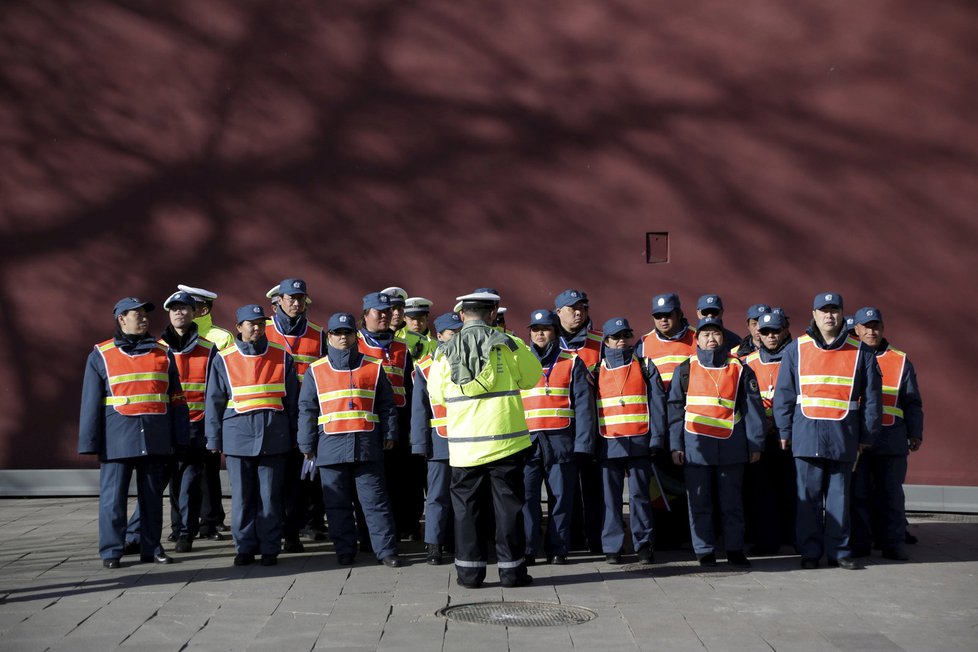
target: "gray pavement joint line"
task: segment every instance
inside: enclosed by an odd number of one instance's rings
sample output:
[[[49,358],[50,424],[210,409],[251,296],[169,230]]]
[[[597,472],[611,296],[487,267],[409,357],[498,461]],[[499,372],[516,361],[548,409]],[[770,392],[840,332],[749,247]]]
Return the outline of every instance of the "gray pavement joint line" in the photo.
[[[295,585],[297,581],[297,577],[293,577],[292,581],[289,586],[283,594],[275,608],[272,611],[270,615],[274,615],[283,604],[287,595]]]
[[[758,633],[758,637],[773,651],[771,652],[777,652],[777,649],[762,635]]]
[[[143,625],[145,625],[155,618],[156,618],[159,612],[159,608],[135,628],[128,634],[118,643],[118,648],[124,645],[128,639],[132,637]]]
[[[76,630],[83,624],[104,608],[116,600],[125,593],[124,588],[122,591],[109,601],[101,605],[76,624],[72,629],[65,633],[65,638],[66,637]]]
[[[708,648],[694,627],[690,624],[688,619],[684,613],[682,616],[683,620],[700,643],[703,648],[706,649]]]
[[[340,589],[340,591],[338,595],[343,595],[343,594],[345,587],[345,581],[350,579],[352,575],[352,568],[347,568],[346,571],[346,577]]]
[[[210,618],[207,618],[198,629],[192,634],[188,638],[183,645],[179,648],[178,652],[182,652],[188,648],[190,644],[194,637],[209,625]]]
[[[393,610],[393,603],[388,606],[388,611],[387,615],[385,619],[384,625],[382,628],[380,637],[378,640],[378,647],[379,647],[384,636],[386,632],[386,627],[390,620]]]

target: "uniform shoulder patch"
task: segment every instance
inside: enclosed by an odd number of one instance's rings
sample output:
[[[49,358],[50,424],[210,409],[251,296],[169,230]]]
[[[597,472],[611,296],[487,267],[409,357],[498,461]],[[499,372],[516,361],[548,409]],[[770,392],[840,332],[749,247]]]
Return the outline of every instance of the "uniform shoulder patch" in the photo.
[[[749,382],[749,389],[753,392],[759,392],[759,387],[756,378],[751,378]]]

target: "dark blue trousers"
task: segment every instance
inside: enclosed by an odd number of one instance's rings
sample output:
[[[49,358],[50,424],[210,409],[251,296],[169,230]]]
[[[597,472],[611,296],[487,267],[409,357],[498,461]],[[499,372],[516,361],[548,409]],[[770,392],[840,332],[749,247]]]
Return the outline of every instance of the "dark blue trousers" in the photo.
[[[346,463],[319,467],[326,516],[330,535],[337,555],[355,555],[357,550],[357,530],[354,515],[354,496],[359,497],[362,507],[373,550],[379,560],[397,553],[397,532],[386,489],[383,461]]]
[[[638,551],[644,545],[653,546],[652,508],[649,488],[652,474],[650,457],[624,457],[599,460],[599,465],[601,469],[604,492],[604,518],[602,532],[602,549],[605,554],[621,554],[624,545],[623,492],[626,469],[628,473],[630,515],[629,524],[634,550]]]
[[[797,543],[802,559],[820,559],[824,553],[830,561],[850,555],[850,531],[849,498],[852,462],[803,457],[795,457],[798,496],[796,530]]]
[[[448,545],[453,538],[453,515],[450,490],[451,484],[451,469],[447,460],[427,460],[427,487],[425,509],[425,530],[424,539],[427,544]]]
[[[851,548],[863,552],[869,552],[875,539],[884,551],[901,551],[905,546],[905,497],[903,487],[908,461],[906,455],[879,455],[866,450],[862,455],[852,479],[851,514]]]
[[[136,471],[137,495],[137,506],[141,515],[139,523],[139,542],[141,555],[146,556],[162,552],[161,540],[162,526],[162,501],[164,484],[164,457],[149,456],[101,462],[100,471],[99,520],[99,552],[102,559],[118,558],[122,556],[126,536],[128,491],[133,471]]]
[[[226,455],[226,463],[232,491],[232,520],[231,527],[237,552],[245,554],[279,554],[281,547],[282,525],[284,513],[283,503],[286,462],[286,454],[244,457]]]
[[[545,481],[551,502],[551,506],[544,549],[547,556],[560,555],[567,555],[570,549],[571,531],[571,524],[577,480],[577,465],[573,462],[558,464],[546,464],[541,457],[535,456],[527,462],[524,469],[525,503],[522,511],[526,536],[526,557],[535,557],[540,550],[542,519],[542,486]]]
[[[744,546],[744,517],[742,488],[743,484],[744,464],[707,466],[686,464],[684,468],[688,502],[691,533],[694,553],[699,556],[715,552],[716,536],[714,529],[714,494],[718,499],[721,518],[724,546],[727,551],[742,551]]]

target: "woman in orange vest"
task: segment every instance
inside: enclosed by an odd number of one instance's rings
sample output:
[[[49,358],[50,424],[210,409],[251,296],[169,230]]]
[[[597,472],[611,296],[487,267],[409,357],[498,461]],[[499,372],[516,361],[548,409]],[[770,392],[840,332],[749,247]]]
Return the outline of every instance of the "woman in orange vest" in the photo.
[[[352,313],[336,313],[329,318],[327,338],[327,355],[310,366],[299,397],[299,447],[306,460],[319,468],[326,515],[338,562],[342,565],[353,565],[357,548],[357,535],[353,502],[357,497],[362,505],[372,548],[378,560],[390,567],[400,567],[396,531],[383,471],[384,451],[392,448],[398,436],[397,416],[391,386],[379,359],[361,353],[357,348],[356,323]]]
[[[287,454],[295,448],[297,420],[296,408],[299,386],[292,357],[283,346],[268,341],[265,335],[266,317],[261,305],[251,304],[239,308],[236,313],[238,334],[234,346],[221,350],[212,363],[207,384],[205,410],[205,433],[208,449],[225,453],[232,494],[232,531],[237,552],[233,563],[238,566],[251,564],[260,553],[262,566],[275,565],[281,548],[282,522],[284,515],[284,492]]]
[[[598,432],[596,455],[602,475],[605,510],[602,531],[602,548],[608,564],[621,564],[624,543],[624,527],[622,509],[622,499],[625,477],[628,477],[630,500],[629,528],[634,549],[640,563],[649,564],[654,562],[652,510],[650,487],[652,477],[651,456],[666,445],[665,395],[660,377],[655,367],[633,354],[633,332],[626,318],[609,319],[603,326],[604,342],[595,385]]]
[[[704,566],[715,566],[714,493],[718,496],[727,559],[732,565],[749,567],[750,563],[744,553],[744,524],[742,483],[745,463],[759,461],[764,445],[764,411],[753,371],[741,363],[729,350],[721,319],[714,317],[704,317],[697,322],[697,352],[675,370],[669,396],[670,447],[674,463],[684,467],[693,547],[699,563]]]
[[[130,481],[134,470],[137,478],[137,497],[141,518],[139,552],[143,562],[171,563],[161,545],[164,463],[175,447],[189,443],[189,418],[176,364],[171,353],[150,335],[147,313],[153,310],[154,304],[127,296],[114,306],[116,329],[114,337],[97,345],[88,357],[82,389],[78,452],[83,455],[98,455],[100,463],[99,523],[99,552],[105,568],[119,568],[125,545],[126,509]]]

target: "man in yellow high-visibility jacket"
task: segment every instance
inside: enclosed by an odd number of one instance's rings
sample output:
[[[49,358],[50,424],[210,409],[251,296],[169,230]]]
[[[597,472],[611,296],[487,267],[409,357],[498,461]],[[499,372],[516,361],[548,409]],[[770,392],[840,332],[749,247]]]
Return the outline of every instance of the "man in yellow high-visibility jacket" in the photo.
[[[525,418],[520,390],[534,388],[542,372],[540,363],[528,348],[515,339],[492,328],[498,307],[499,295],[488,292],[476,292],[460,297],[463,327],[444,348],[444,353],[432,365],[428,380],[428,390],[432,401],[445,405],[452,481],[451,490],[455,522],[457,583],[468,588],[479,588],[485,579],[488,555],[485,542],[492,536],[485,530],[483,512],[492,508],[496,523],[496,550],[501,584],[506,587],[524,586],[532,582],[525,565],[525,535],[522,519],[524,499],[523,468],[531,442]]]

